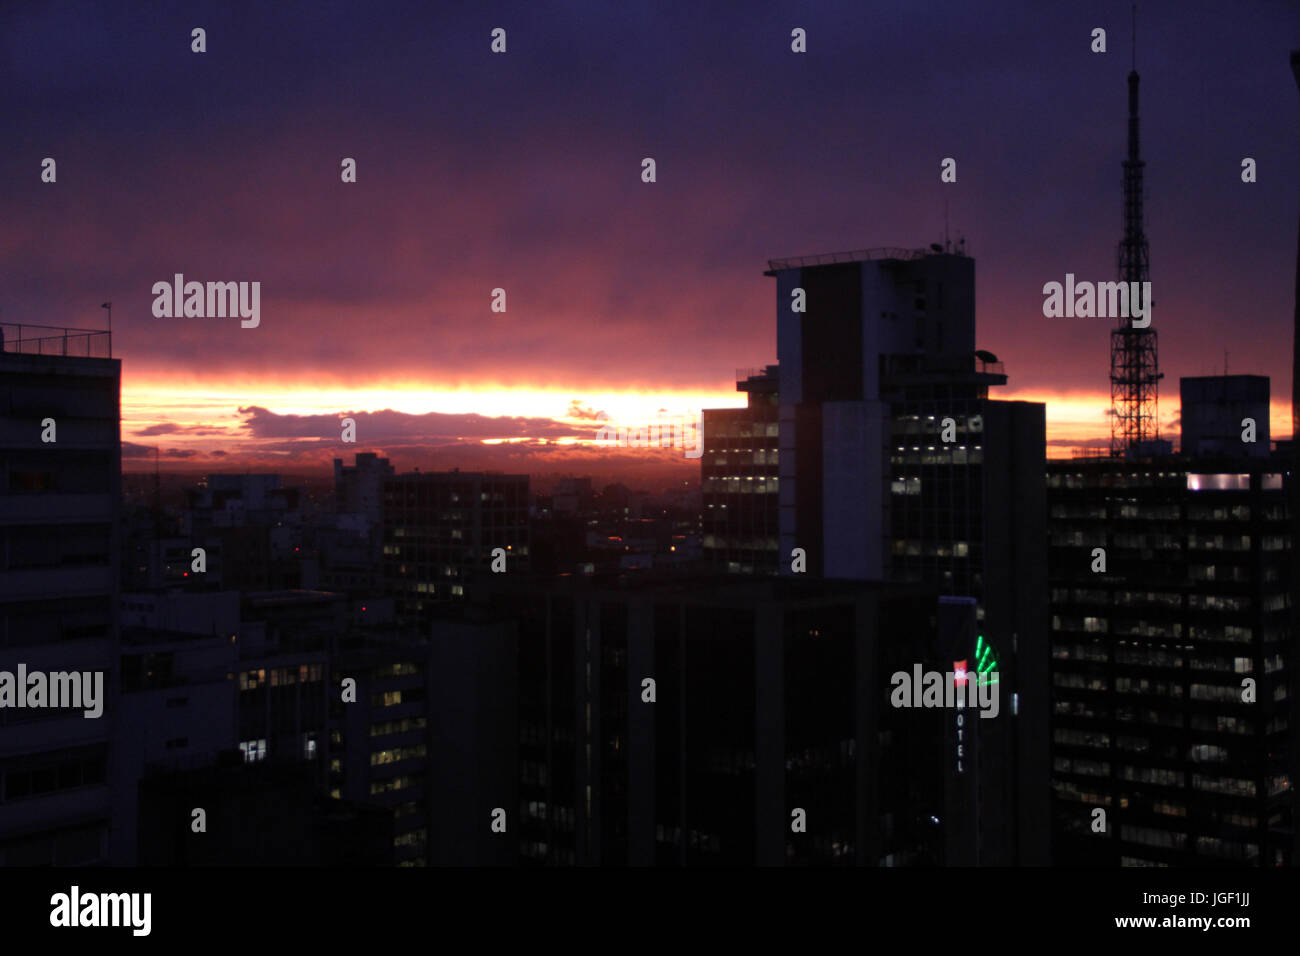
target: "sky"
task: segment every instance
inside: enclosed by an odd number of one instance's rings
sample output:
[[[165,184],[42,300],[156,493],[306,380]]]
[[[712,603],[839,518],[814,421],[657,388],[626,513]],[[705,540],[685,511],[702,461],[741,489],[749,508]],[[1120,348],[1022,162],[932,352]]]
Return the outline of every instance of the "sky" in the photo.
[[[358,450],[383,450],[397,465],[591,473],[622,459],[698,475],[698,462],[675,452],[611,449],[592,443],[599,414],[634,424],[742,402],[735,371],[776,361],[774,280],[763,275],[769,258],[942,241],[946,227],[976,260],[978,346],[998,354],[1010,380],[994,397],[1048,402],[1049,455],[1108,438],[1110,321],[1042,316],[1045,282],[1115,279],[1132,29],[1124,0],[1064,4],[895,2],[534,3],[3,4],[0,18],[0,322],[103,328],[111,300],[114,354],[122,359],[124,464],[232,470],[315,466]],[[1286,58],[1300,43],[1300,6],[1287,2],[1176,0],[1140,4],[1137,47],[1155,322],[1160,338],[1162,434],[1177,434],[1177,377],[1231,371],[1272,377],[1274,438],[1290,433],[1290,365],[1300,166],[1300,100]],[[243,329],[238,318],[154,317],[154,283],[259,281],[260,325]],[[957,160],[957,182],[939,181],[943,158]],[[341,442],[341,418],[356,421],[356,444]],[[356,159],[356,183],[340,181],[343,158]],[[793,28],[806,30],[807,53],[791,52]],[[1257,182],[1242,183],[1242,158],[1256,160]],[[1090,51],[1096,27],[1107,30],[1107,52]],[[205,29],[206,53],[191,52],[193,28]],[[506,30],[506,53],[490,51],[495,27]],[[41,182],[44,158],[56,159],[56,182]],[[656,182],[641,181],[643,158],[655,158]],[[495,288],[506,290],[506,312],[491,311]]]

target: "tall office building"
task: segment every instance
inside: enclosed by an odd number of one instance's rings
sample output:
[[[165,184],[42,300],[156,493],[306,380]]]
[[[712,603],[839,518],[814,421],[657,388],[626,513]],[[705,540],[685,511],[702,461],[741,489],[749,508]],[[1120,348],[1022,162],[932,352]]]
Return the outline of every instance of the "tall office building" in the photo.
[[[740,409],[707,409],[702,412],[701,490],[702,494],[702,547],[704,556],[714,569],[731,573],[774,574],[778,571],[779,526],[777,505],[779,476],[778,368],[773,364],[761,370],[743,370],[737,374],[737,390],[748,394],[747,407]]]
[[[118,513],[120,496],[120,361],[112,358],[109,334],[84,330],[5,326],[0,348],[0,538],[0,670],[16,678],[21,666],[27,673],[101,675],[100,717],[85,717],[83,707],[0,707],[0,865],[77,865],[107,861],[110,808],[109,755],[117,680]]]
[[[507,573],[521,573],[529,568],[529,476],[455,471],[438,473],[406,473],[383,479],[383,570],[386,592],[394,597],[400,614],[419,617],[442,603],[462,599],[475,575],[491,573],[494,549],[504,550]]]
[[[1288,688],[1295,641],[1288,622],[1289,564],[1286,459],[1259,455],[1239,437],[1235,455],[1215,438],[1212,454],[1130,460],[1090,458],[1049,463],[1054,819],[1056,863],[1068,865],[1288,865],[1293,861],[1295,758],[1290,746],[1295,702]],[[1183,449],[1204,448],[1204,423],[1222,415],[1221,398],[1241,382],[1183,379]],[[1098,809],[1105,811],[1105,829],[1096,828]]]
[[[980,864],[1046,864],[1049,819],[1045,543],[1045,407],[1038,403],[990,401],[987,390],[1007,382],[995,355],[976,349],[974,259],[936,246],[928,250],[885,249],[772,261],[767,274],[776,278],[779,385],[779,514],[781,573],[791,573],[795,548],[806,556],[807,573],[834,578],[926,582],[944,596],[969,599],[976,622],[965,646],[953,645],[956,660],[974,656],[979,645],[997,658],[1002,692],[1009,700],[1012,718],[985,736],[978,799],[983,814],[977,859]]]

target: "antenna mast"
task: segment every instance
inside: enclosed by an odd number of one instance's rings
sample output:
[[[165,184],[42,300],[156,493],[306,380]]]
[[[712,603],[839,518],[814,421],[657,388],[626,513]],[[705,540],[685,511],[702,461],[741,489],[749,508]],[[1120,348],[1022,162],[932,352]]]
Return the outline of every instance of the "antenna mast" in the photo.
[[[1158,381],[1157,332],[1152,328],[1134,328],[1129,319],[1121,318],[1111,333],[1111,456],[1121,457],[1159,435],[1158,412]],[[1140,156],[1139,115],[1139,76],[1136,70],[1136,7],[1133,3],[1133,68],[1128,77],[1128,151],[1123,166],[1123,205],[1124,235],[1118,247],[1117,263],[1120,280],[1128,285],[1130,293],[1130,316],[1138,311],[1138,304],[1144,305],[1143,314],[1150,316],[1151,302],[1141,303],[1143,284],[1149,281],[1149,249],[1144,230],[1144,163]]]

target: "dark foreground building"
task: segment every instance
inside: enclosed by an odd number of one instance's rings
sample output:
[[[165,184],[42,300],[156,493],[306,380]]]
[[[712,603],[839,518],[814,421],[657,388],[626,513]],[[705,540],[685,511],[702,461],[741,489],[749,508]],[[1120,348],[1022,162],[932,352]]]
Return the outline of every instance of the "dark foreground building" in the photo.
[[[747,393],[747,406],[739,409],[705,409],[702,413],[703,452],[701,466],[703,554],[715,570],[733,573],[772,575],[779,571],[778,485],[779,481],[779,369],[773,364],[762,370],[743,370],[737,373],[737,390]]]
[[[1290,865],[1294,859],[1293,801],[1296,773],[1290,744],[1294,705],[1288,686],[1295,641],[1288,624],[1290,559],[1284,459],[1240,456],[1233,458],[1080,459],[1051,462],[1049,469],[1055,862],[1066,865]],[[1104,829],[1098,828],[1096,810],[1105,810]]]
[[[504,833],[525,863],[591,865],[935,865],[976,860],[992,814],[981,815],[975,788],[982,773],[1004,780],[1003,754],[994,748],[979,762],[980,731],[1013,720],[1008,700],[995,719],[960,718],[951,708],[899,708],[891,702],[892,675],[918,669],[951,671],[955,661],[975,658],[974,607],[941,608],[931,588],[853,582],[637,575],[602,580],[564,579],[552,583],[500,582],[485,613],[505,614],[517,665],[518,793],[519,820]],[[939,634],[967,634],[970,646],[945,643]],[[478,812],[486,814],[491,798],[484,793]]]
[[[393,818],[391,810],[328,798],[320,794],[314,771],[308,766],[270,762],[251,768],[240,753],[230,750],[206,765],[184,768],[164,765],[155,767],[140,782],[139,866],[380,866],[394,863]]]
[[[978,631],[998,661],[999,680],[1011,717],[999,726],[1005,780],[982,774],[979,802],[985,816],[978,865],[1044,865],[1048,862],[1049,810],[1048,671],[1045,538],[1045,408],[1042,404],[993,400],[989,390],[1006,384],[1008,376],[994,354],[976,348],[975,261],[964,253],[935,246],[928,250],[882,249],[771,261],[768,274],[776,279],[779,374],[779,521],[781,574],[797,574],[796,551],[806,559],[806,574],[830,578],[924,583],[941,595],[970,601]]]
[[[104,332],[5,325],[0,333],[0,671],[99,675],[98,715],[88,717],[84,707],[0,707],[0,866],[90,865],[107,861],[110,823],[110,748],[116,723],[117,669],[118,516],[120,495],[120,360],[109,358],[109,336]]]

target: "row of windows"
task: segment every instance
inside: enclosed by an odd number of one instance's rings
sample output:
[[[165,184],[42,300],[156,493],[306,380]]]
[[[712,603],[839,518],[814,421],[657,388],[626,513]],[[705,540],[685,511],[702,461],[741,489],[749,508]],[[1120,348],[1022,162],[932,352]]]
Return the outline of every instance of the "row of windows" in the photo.
[[[272,687],[290,685],[296,683],[311,683],[321,681],[323,672],[322,664],[318,663],[300,665],[296,667],[273,668],[270,672],[270,682]]]
[[[709,448],[710,455],[709,460],[713,466],[742,465],[746,464],[763,465],[775,465],[779,463],[779,450],[775,448],[741,449],[721,449]]]
[[[970,552],[969,543],[965,541],[939,541],[894,539],[892,550],[894,555],[913,556],[928,556],[946,558],[953,557],[962,558],[969,557]]]
[[[1180,713],[1159,711],[1152,708],[1145,708],[1141,710],[1131,705],[1118,705],[1115,711],[1116,719],[1127,722],[1140,722],[1159,726],[1182,727],[1184,722]]]
[[[378,736],[408,732],[408,731],[425,729],[427,725],[427,717],[409,717],[396,720],[387,721],[371,724],[369,731],[370,736]]]
[[[919,447],[914,447],[909,450],[900,448],[890,455],[890,463],[896,465],[934,465],[938,466],[955,465],[982,464],[983,452],[980,446],[969,448],[962,446],[945,447],[941,446],[928,446],[923,450]]]
[[[1254,781],[1236,778],[1220,777],[1210,777],[1197,774],[1192,774],[1192,785],[1193,789],[1240,797],[1254,797],[1256,793],[1256,785]]]
[[[47,757],[42,766],[6,766],[3,772],[3,798],[5,802],[40,796],[81,787],[105,783],[106,761],[101,754],[82,755],[67,755],[61,759],[56,756]]]
[[[1135,488],[1164,486],[1172,489],[1176,488],[1181,491],[1185,486],[1185,473],[1135,473],[1124,471],[1109,473],[1085,473],[1081,472],[1065,474],[1050,471],[1046,480],[1049,488]]]
[[[1080,790],[1078,785],[1074,781],[1062,780],[1053,780],[1053,787],[1059,799],[1076,801],[1094,806],[1109,806],[1111,802],[1111,796],[1097,792]],[[1085,822],[1077,817],[1072,817],[1072,819],[1078,820],[1081,825]]]
[[[1109,748],[1111,743],[1110,735],[1102,732],[1076,730],[1061,728],[1054,731],[1054,741],[1059,744],[1091,747],[1096,748]]]
[[[716,437],[737,437],[741,438],[758,437],[779,437],[779,422],[759,422],[741,421],[739,422],[720,422],[716,424],[711,423],[707,429],[707,435],[710,440]]]
[[[1115,693],[1126,694],[1154,695],[1176,699],[1181,699],[1183,695],[1183,687],[1179,684],[1166,681],[1155,681],[1145,678],[1117,677],[1115,681]]]
[[[937,439],[943,434],[944,418],[951,418],[957,435],[968,433],[981,433],[983,429],[982,415],[968,416],[958,414],[944,416],[934,415],[908,415],[895,417],[891,431],[895,435],[933,435]]]
[[[1182,772],[1164,768],[1150,767],[1137,767],[1125,765],[1120,768],[1120,777],[1124,780],[1165,786],[1178,787],[1184,786],[1184,776]]]
[[[412,746],[387,749],[371,752],[370,761],[371,766],[375,766],[398,762],[409,759],[421,758],[426,756],[426,745],[421,743]]]
[[[702,493],[774,494],[778,492],[779,479],[775,477],[751,476],[727,477],[703,478],[701,484]]]
[[[0,606],[0,646],[24,646],[107,637],[112,616],[109,597],[67,598],[55,600],[16,602]]]
[[[426,697],[425,689],[417,687],[388,691],[371,695],[371,706],[375,708],[388,707],[425,701]]]
[[[1223,858],[1246,861],[1255,860],[1259,855],[1259,849],[1258,844],[1251,842],[1239,842],[1213,837],[1198,837],[1196,841],[1196,851],[1201,854]]]
[[[422,846],[426,843],[427,837],[427,829],[422,828],[401,834],[394,838],[393,843],[394,847],[414,846]]]
[[[270,669],[270,685],[274,687],[291,685],[295,683],[309,683],[322,681],[323,665],[318,663]],[[258,669],[240,672],[238,680],[240,691],[255,690],[265,686],[267,682],[267,669]]]
[[[1187,842],[1187,834],[1168,831],[1155,828],[1127,825],[1122,825],[1120,829],[1120,835],[1123,840],[1151,846],[1175,849],[1185,849]]]
[[[1243,735],[1253,734],[1254,730],[1253,722],[1247,719],[1233,716],[1198,714],[1192,714],[1190,720],[1191,729]]]
[[[391,678],[403,676],[415,676],[423,674],[424,669],[421,664],[413,662],[405,662],[401,663],[395,663],[378,668],[373,673],[374,678]]]
[[[1110,776],[1110,763],[1105,761],[1099,761],[1087,759],[1075,759],[1058,756],[1053,759],[1054,770],[1060,772],[1091,776]]]
[[[372,782],[369,789],[370,794],[374,795],[408,789],[417,785],[416,778],[409,776],[400,776]]]
[[[0,533],[0,562],[10,570],[48,569],[66,567],[108,564],[110,548],[110,531],[107,525],[77,525],[71,526],[14,527]]]
[[[779,539],[775,537],[748,537],[705,534],[702,539],[702,548],[714,550],[740,550],[763,551],[775,551],[779,549]]]

